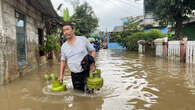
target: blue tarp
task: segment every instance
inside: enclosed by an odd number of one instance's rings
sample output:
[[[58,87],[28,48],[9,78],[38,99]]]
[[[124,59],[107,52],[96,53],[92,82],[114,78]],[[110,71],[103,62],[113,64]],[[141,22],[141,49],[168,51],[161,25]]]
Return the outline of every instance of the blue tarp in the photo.
[[[167,34],[168,32],[168,28],[167,28],[153,28],[155,29],[161,30],[162,33]],[[149,29],[154,29],[152,28],[148,29],[144,29],[144,32],[149,32],[151,30]]]
[[[108,49],[127,49],[125,48],[118,43],[114,42],[110,42],[108,45]]]

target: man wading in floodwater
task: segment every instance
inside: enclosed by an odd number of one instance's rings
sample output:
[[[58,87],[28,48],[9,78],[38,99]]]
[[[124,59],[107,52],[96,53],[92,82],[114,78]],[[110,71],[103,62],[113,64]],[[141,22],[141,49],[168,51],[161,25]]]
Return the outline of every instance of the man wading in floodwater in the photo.
[[[63,33],[66,38],[67,41],[62,45],[61,50],[61,58],[60,71],[60,75],[59,79],[62,83],[63,77],[63,76],[66,65],[68,65],[69,68],[71,72],[71,76],[74,89],[85,91],[86,85],[86,79],[89,75],[89,71],[87,70],[83,70],[82,65],[81,67],[81,62],[86,55],[91,55],[94,60],[96,56],[96,53],[94,48],[90,43],[86,37],[82,36],[75,36],[75,31],[73,25],[69,22],[65,22],[63,25]],[[95,60],[92,67],[91,65],[90,71],[95,71]]]

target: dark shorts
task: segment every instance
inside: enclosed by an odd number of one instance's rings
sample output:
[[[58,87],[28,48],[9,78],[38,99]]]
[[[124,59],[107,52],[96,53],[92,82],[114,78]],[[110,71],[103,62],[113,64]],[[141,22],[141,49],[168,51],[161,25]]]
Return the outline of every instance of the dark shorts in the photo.
[[[71,72],[71,76],[74,89],[84,91],[85,90],[86,82],[87,77],[89,77],[89,72],[87,71],[82,71],[84,72],[77,73]]]

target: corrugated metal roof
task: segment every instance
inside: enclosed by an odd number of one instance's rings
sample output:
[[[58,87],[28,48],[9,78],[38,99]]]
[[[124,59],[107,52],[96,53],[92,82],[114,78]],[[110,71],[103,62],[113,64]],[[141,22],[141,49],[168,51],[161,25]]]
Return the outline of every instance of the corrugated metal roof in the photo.
[[[51,17],[58,18],[59,17],[54,9],[52,4],[50,0],[25,0],[36,9],[38,10],[46,16]]]

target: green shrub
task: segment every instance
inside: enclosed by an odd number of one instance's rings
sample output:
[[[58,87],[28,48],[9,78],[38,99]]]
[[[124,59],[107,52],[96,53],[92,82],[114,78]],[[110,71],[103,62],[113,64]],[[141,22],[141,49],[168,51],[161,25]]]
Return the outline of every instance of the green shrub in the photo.
[[[42,50],[47,53],[52,52],[52,51],[59,52],[60,48],[60,43],[59,45],[58,39],[56,35],[57,34],[52,34],[48,36],[46,42],[45,41],[45,45],[42,46],[41,49]]]
[[[170,32],[165,35],[167,36],[169,41],[172,40],[176,40],[174,39],[175,33],[174,32]]]
[[[160,31],[156,29],[152,29],[148,32],[139,32],[135,33],[130,36],[127,36],[127,38],[125,42],[126,42],[126,46],[128,50],[136,51],[138,50],[138,46],[137,41],[141,40],[145,40],[147,44],[152,44],[153,40],[155,40],[155,39],[164,37],[167,36]]]
[[[131,35],[132,36],[127,36],[126,42],[126,46],[128,50],[136,51],[138,48],[137,40],[138,41],[139,40],[143,40],[145,35],[145,33],[143,32],[138,32]]]
[[[151,42],[150,43],[154,40],[158,38],[160,38],[165,37],[165,33],[164,35],[160,30],[155,29],[151,29],[149,32],[145,32],[145,36],[144,40],[147,42]]]

